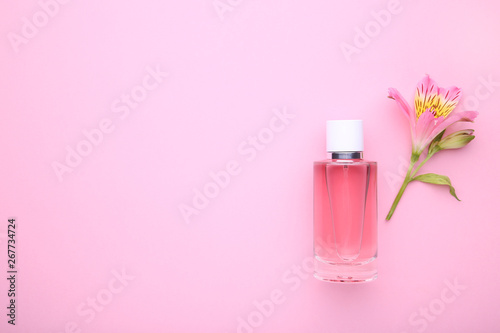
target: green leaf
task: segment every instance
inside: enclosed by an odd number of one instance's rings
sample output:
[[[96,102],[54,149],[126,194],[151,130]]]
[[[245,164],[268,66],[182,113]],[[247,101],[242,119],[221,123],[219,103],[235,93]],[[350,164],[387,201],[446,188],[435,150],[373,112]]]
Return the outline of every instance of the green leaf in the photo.
[[[455,197],[459,202],[460,200],[457,196],[454,188],[451,183],[451,180],[447,176],[431,173],[427,173],[429,174],[425,174],[419,175],[413,178],[412,181],[415,180],[427,183],[435,184],[440,185],[448,185],[450,190],[450,194]]]

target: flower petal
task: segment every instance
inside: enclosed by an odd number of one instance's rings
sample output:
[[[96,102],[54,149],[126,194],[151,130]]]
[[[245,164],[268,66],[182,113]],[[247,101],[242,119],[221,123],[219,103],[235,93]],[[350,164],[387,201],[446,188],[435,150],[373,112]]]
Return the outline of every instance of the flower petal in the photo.
[[[442,88],[438,87],[435,81],[427,75],[418,83],[415,95],[415,111],[418,118],[429,108],[436,118],[441,117],[447,117],[457,105],[461,96],[461,89],[456,87]]]
[[[478,113],[477,111],[465,111],[461,112],[457,112],[444,119],[440,117],[436,125],[432,131],[431,135],[432,139],[440,133],[440,132],[456,122],[464,121],[469,122],[473,122],[476,117],[477,117]]]
[[[446,89],[440,87],[438,93],[440,98],[440,102],[438,106],[435,110],[436,117],[442,116],[446,118],[449,115],[459,102],[462,94],[461,89],[453,86]]]
[[[436,119],[434,118],[434,114],[428,109],[418,118],[415,130],[415,139],[413,143],[414,145],[413,149],[415,153],[420,154],[425,148],[428,144],[435,136],[429,140],[429,136],[430,136],[434,128],[436,123]]]
[[[394,99],[410,121],[414,120],[414,113],[407,102],[406,101],[397,90],[393,88],[389,88],[388,90],[389,96],[387,97]]]
[[[415,102],[415,111],[418,119],[430,106],[434,101],[437,95],[438,87],[435,81],[431,79],[429,75],[427,75],[417,84],[417,88],[416,90],[414,104]]]

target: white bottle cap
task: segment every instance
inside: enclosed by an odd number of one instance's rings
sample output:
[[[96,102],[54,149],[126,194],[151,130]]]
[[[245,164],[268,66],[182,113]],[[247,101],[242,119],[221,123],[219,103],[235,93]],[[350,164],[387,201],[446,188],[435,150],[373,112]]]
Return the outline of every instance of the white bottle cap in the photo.
[[[364,150],[363,143],[363,124],[362,120],[329,120],[327,123],[327,152],[361,152]]]

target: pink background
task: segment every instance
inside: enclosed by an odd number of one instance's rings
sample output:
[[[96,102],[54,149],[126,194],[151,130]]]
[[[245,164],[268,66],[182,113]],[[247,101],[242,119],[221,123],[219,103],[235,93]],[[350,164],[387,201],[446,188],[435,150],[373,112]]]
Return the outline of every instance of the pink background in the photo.
[[[1,1],[0,6],[1,187],[0,196],[0,332],[398,332],[500,332],[498,267],[500,263],[499,222],[498,132],[500,93],[499,6],[493,1],[355,1],[219,0],[220,13],[211,1],[40,1]],[[324,158],[325,121],[329,119],[364,119],[366,159],[379,161],[379,279],[362,285],[335,285],[312,279],[309,266],[312,250],[312,161]],[[410,101],[416,84],[427,72],[442,86],[457,85],[465,92],[460,109],[473,108],[481,112],[475,124],[477,138],[463,150],[438,153],[422,170],[449,175],[462,202],[455,201],[444,187],[411,183],[390,223],[383,221],[400,184],[410,149],[408,122],[387,95],[387,87],[397,88]],[[7,325],[7,218],[17,217],[17,327]],[[178,208],[191,204],[196,191],[213,181],[209,173],[222,171],[229,162],[236,167],[227,184],[186,222]],[[59,180],[52,164],[65,162],[67,147],[78,148],[89,154]],[[277,110],[294,115],[276,132],[266,131]],[[95,134],[98,145],[86,146],[83,132],[98,128],[103,121],[109,133]],[[260,150],[250,149],[248,138],[260,134],[268,142]],[[120,98],[133,92],[140,102],[129,108]],[[348,45],[357,52],[344,54],[341,47]],[[147,71],[161,72],[155,81]],[[362,39],[363,29],[371,35]]]

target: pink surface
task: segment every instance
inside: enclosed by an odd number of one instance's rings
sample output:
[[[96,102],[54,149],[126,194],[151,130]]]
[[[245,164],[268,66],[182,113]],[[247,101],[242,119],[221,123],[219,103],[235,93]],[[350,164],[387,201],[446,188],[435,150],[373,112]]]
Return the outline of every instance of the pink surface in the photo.
[[[500,257],[498,123],[500,119],[500,56],[498,4],[493,1],[295,1],[230,0],[182,1],[1,1],[0,5],[0,91],[1,179],[0,204],[0,332],[396,332],[499,332],[499,269]],[[324,157],[326,119],[364,119],[366,159],[379,162],[379,279],[364,285],[333,285],[311,278],[312,232],[312,162]],[[413,98],[415,85],[427,72],[442,86],[456,85],[464,89],[460,110],[475,109],[481,112],[474,126],[477,138],[464,150],[439,152],[422,170],[449,175],[462,202],[450,196],[447,189],[426,184],[410,184],[390,224],[383,220],[399,187],[411,147],[407,120],[387,94],[387,88],[395,87],[408,99]],[[17,233],[16,327],[7,324],[7,218],[16,217]]]

